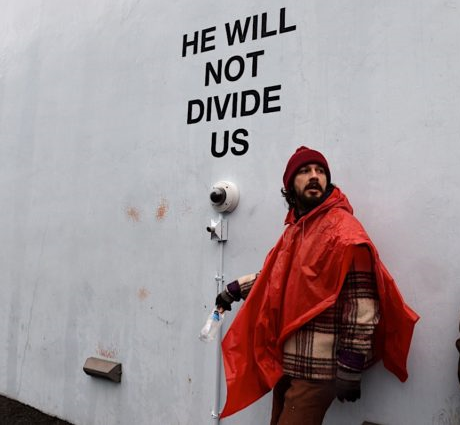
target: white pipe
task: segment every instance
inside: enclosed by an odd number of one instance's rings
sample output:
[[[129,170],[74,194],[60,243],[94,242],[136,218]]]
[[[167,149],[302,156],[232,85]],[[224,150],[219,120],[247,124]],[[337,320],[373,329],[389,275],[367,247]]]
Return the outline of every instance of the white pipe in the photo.
[[[212,412],[212,416],[215,421],[214,424],[219,424],[220,420],[220,409],[221,387],[222,361],[221,357],[222,357],[221,347],[222,335],[223,331],[221,326],[218,331],[216,339],[216,368],[215,387],[214,406]],[[218,273],[216,277],[217,285],[217,295],[224,290],[224,241],[219,241],[220,249],[220,263]],[[223,220],[222,214],[219,215],[219,220]]]

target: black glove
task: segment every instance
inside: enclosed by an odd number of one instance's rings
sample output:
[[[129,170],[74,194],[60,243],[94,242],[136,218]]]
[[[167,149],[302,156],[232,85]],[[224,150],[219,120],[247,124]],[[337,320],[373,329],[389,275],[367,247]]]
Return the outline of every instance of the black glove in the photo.
[[[340,402],[348,401],[355,402],[358,398],[359,400],[361,395],[360,384],[360,380],[356,381],[351,381],[343,380],[338,378],[336,381],[336,391],[337,397]]]
[[[227,311],[231,311],[232,309],[231,304],[234,300],[234,299],[230,293],[226,289],[220,293],[216,298],[215,305],[222,308]]]

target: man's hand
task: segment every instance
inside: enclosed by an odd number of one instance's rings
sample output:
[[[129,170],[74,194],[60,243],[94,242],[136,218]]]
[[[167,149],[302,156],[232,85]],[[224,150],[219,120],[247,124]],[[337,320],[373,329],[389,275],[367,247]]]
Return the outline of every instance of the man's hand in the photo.
[[[232,310],[231,304],[234,300],[234,299],[231,295],[227,290],[228,289],[224,289],[216,298],[215,304],[219,309],[219,307],[223,309],[223,310],[230,311]]]
[[[340,402],[349,401],[354,402],[358,399],[360,399],[361,394],[360,385],[360,381],[349,381],[340,379],[336,379],[336,389],[337,397]]]

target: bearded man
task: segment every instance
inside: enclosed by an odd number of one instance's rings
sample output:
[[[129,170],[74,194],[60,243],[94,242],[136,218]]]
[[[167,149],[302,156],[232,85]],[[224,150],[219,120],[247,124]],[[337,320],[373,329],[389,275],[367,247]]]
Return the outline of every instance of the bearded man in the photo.
[[[284,233],[268,255],[260,273],[244,276],[230,283],[216,299],[216,305],[225,310],[231,310],[231,302],[245,300],[222,343],[227,385],[227,401],[221,416],[225,417],[242,409],[273,389],[272,415],[270,425],[320,425],[329,407],[335,398],[341,401],[356,401],[361,396],[361,378],[363,371],[378,360],[383,359],[384,365],[402,381],[407,379],[406,363],[414,326],[419,317],[404,302],[393,280],[379,259],[377,251],[361,224],[354,218],[352,208],[344,194],[331,181],[331,173],[326,159],[320,152],[301,146],[290,158],[285,169],[282,193],[289,206]]]

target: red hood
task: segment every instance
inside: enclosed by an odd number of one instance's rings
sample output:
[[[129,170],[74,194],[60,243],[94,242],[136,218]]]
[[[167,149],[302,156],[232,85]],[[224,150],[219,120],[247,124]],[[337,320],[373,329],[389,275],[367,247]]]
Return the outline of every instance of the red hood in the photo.
[[[341,208],[347,211],[351,214],[353,214],[353,209],[346,196],[341,192],[339,188],[335,187],[329,197],[321,204],[316,208],[315,208],[307,214],[301,217],[300,220],[312,219],[311,217],[321,213],[324,209],[335,208]],[[284,225],[295,224],[297,220],[294,208],[290,208],[285,218]]]

